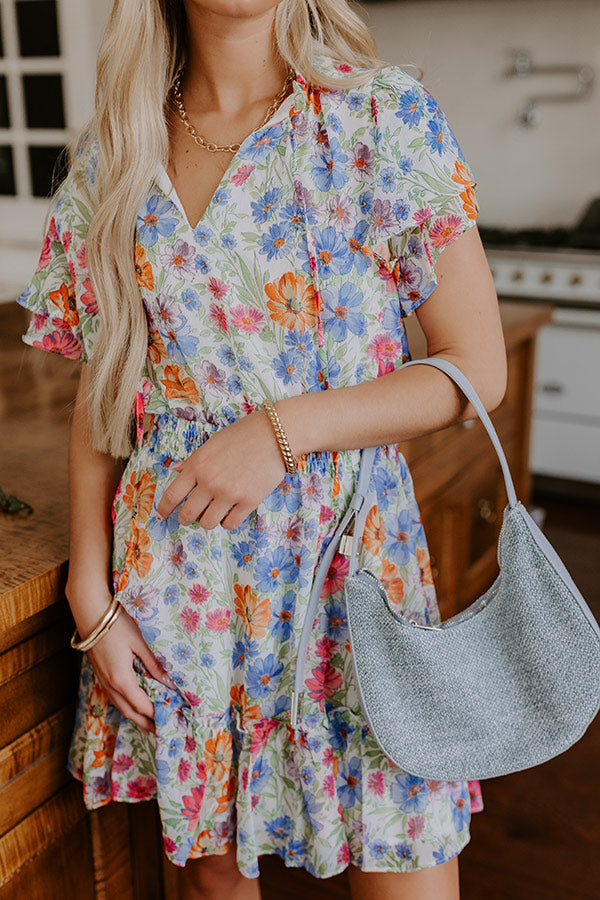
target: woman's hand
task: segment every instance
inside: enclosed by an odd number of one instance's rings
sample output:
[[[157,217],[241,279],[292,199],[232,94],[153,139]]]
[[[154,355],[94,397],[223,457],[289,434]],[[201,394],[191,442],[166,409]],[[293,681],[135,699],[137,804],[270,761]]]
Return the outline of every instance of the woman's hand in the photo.
[[[178,514],[180,524],[186,526],[197,520],[204,527],[210,529],[221,523],[225,528],[234,529],[280,484],[287,471],[270,419],[264,410],[256,410],[216,432],[186,459],[173,465],[180,473],[164,492],[157,506],[157,514],[166,519],[180,502],[186,498]]]
[[[134,655],[139,657],[152,677],[164,684],[176,688],[169,676],[152,653],[134,620],[122,609],[114,623],[95,645],[86,651],[98,681],[107,693],[111,702],[118,708],[125,717],[131,720],[148,733],[155,733],[154,708],[148,695],[139,684],[133,665]]]

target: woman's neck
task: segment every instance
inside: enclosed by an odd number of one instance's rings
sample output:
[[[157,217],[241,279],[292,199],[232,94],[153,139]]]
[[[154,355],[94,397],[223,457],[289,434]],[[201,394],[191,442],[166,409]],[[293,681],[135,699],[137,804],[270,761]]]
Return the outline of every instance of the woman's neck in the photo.
[[[273,31],[276,5],[260,14],[238,16],[216,13],[191,0],[185,0],[188,28],[189,55],[182,83],[187,110],[193,115],[220,114],[234,117],[243,110],[247,110],[255,104],[260,105],[280,91],[288,72],[288,66],[276,52]]]

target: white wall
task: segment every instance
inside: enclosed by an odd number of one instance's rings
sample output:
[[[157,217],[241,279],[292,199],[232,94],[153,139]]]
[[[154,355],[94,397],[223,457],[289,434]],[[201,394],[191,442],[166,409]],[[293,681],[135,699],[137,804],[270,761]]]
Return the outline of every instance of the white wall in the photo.
[[[600,195],[600,0],[431,0],[425,1],[366,3],[364,17],[374,32],[381,57],[395,64],[414,63],[425,69],[424,82],[444,109],[474,174],[480,206],[479,224],[519,227],[546,227],[575,224],[591,196]],[[597,71],[592,96],[577,103],[547,104],[541,105],[542,120],[538,128],[522,129],[514,119],[521,104],[533,93],[570,92],[576,86],[573,76],[544,75],[507,79],[502,76],[514,47],[528,49],[536,63],[587,63]]]

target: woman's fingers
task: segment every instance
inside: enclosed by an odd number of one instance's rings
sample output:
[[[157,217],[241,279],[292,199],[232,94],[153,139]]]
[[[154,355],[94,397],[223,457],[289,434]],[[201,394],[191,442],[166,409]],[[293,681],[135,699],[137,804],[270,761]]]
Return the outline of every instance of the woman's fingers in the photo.
[[[167,672],[162,666],[153,654],[148,646],[142,638],[137,646],[132,648],[144,665],[151,677],[164,684],[175,689],[178,688]]]
[[[147,694],[140,688],[141,693],[146,697],[152,708],[152,716],[146,714],[138,707],[133,705],[128,698],[129,694],[122,693],[113,687],[109,692],[111,701],[121,712],[124,716],[132,721],[145,731],[151,733],[156,733],[155,723],[153,718],[154,714],[154,710]]]
[[[159,502],[156,507],[157,514],[160,518],[165,519],[172,513],[175,508],[192,490],[195,486],[196,480],[192,473],[182,471],[164,491]]]

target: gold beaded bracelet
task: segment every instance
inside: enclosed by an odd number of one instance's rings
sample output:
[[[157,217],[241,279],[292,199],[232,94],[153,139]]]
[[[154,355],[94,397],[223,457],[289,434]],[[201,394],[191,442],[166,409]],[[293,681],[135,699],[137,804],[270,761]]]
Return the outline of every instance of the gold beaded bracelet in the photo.
[[[90,648],[99,641],[115,622],[122,608],[117,597],[113,597],[112,601],[103,617],[87,638],[83,640],[79,640],[78,630],[76,628],[71,640],[71,645],[74,649],[84,651]]]
[[[262,407],[268,415],[272,423],[288,474],[292,475],[296,473],[298,469],[298,462],[292,452],[274,404],[270,401],[265,401]]]

